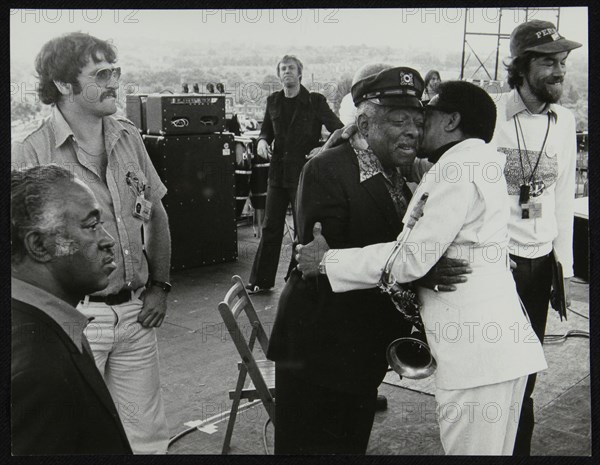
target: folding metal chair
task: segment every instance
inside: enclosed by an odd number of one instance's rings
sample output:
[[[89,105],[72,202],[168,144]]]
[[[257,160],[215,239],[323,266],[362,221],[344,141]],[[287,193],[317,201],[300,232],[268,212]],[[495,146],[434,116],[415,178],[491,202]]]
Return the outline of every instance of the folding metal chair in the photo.
[[[253,354],[254,345],[257,339],[264,355],[268,347],[268,337],[259,319],[241,278],[237,275],[232,277],[233,286],[228,290],[223,301],[218,305],[218,309],[242,360],[238,365],[239,374],[235,390],[229,391],[229,396],[233,401],[223,445],[222,454],[227,454],[232,436],[238,409],[241,399],[246,399],[250,402],[257,399],[261,400],[273,425],[275,425],[275,363],[268,360],[256,360]],[[246,313],[251,329],[248,339],[238,323],[238,319],[241,313]],[[246,386],[246,375],[250,375],[250,383]]]

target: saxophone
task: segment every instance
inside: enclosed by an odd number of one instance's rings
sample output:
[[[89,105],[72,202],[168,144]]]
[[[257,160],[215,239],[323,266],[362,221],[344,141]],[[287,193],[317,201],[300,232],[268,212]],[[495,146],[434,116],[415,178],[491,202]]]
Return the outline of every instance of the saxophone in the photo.
[[[401,284],[397,282],[392,272],[393,265],[403,249],[415,224],[423,214],[423,209],[428,197],[428,193],[424,193],[411,212],[411,217],[402,232],[388,258],[384,267],[378,286],[381,291],[389,296],[395,307],[407,321],[413,324],[416,330],[411,336],[397,339],[391,342],[386,352],[388,362],[392,369],[402,377],[413,379],[423,379],[433,374],[437,368],[437,363],[430,350],[426,340],[424,326],[420,314],[421,304],[412,284]]]

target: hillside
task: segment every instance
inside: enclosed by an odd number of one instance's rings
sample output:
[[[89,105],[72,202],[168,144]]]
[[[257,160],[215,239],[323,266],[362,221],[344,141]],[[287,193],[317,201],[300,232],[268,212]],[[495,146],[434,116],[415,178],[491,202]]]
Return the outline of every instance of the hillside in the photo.
[[[262,119],[266,97],[280,87],[276,75],[276,65],[282,54],[293,53],[304,62],[303,84],[309,89],[323,93],[336,111],[343,95],[348,92],[352,75],[363,63],[382,62],[413,67],[424,75],[429,69],[438,69],[445,80],[458,78],[460,73],[461,43],[457,43],[456,52],[442,55],[435,52],[400,46],[376,47],[368,46],[298,47],[290,51],[275,43],[267,49],[234,41],[201,45],[175,43],[159,40],[151,44],[134,39],[119,46],[119,64],[123,69],[119,94],[119,106],[123,110],[126,94],[136,92],[180,91],[182,83],[199,84],[202,91],[209,82],[223,82],[227,92],[233,93],[238,112],[244,112],[258,119]],[[21,122],[39,118],[43,108],[36,99],[33,66],[33,58],[13,57],[11,64],[11,99],[12,119],[15,126],[22,126]],[[586,54],[576,52],[569,58],[566,85],[562,103],[576,112],[579,130],[587,129],[588,87],[588,59]]]

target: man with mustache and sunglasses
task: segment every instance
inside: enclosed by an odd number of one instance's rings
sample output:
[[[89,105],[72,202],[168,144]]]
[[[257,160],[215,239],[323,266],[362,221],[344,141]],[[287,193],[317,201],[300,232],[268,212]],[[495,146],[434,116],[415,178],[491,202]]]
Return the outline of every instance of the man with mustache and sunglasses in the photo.
[[[510,42],[511,61],[507,64],[508,82],[512,90],[498,104],[498,114],[494,140],[500,151],[506,154],[505,172],[511,208],[509,226],[511,259],[518,264],[513,274],[519,295],[526,309],[532,326],[541,342],[544,338],[552,281],[552,258],[553,250],[563,267],[565,279],[564,285],[568,303],[569,282],[573,272],[573,228],[576,158],[576,123],[572,113],[556,103],[561,99],[567,58],[571,50],[581,47],[579,43],[568,40],[561,36],[551,22],[533,20],[516,26],[511,35]],[[514,455],[529,455],[534,424],[534,414],[532,394],[536,379],[535,373],[529,376],[525,392],[514,451]]]
[[[78,310],[94,320],[86,327],[86,336],[90,343],[98,369],[104,378],[119,412],[133,452],[137,454],[166,453],[169,435],[160,386],[156,328],[162,324],[166,314],[170,260],[170,235],[167,216],[161,201],[167,190],[161,181],[148,156],[137,128],[129,120],[114,115],[120,70],[116,66],[116,49],[108,42],[83,33],[71,33],[51,40],[44,45],[36,58],[35,67],[39,77],[39,95],[43,103],[52,105],[52,113],[35,131],[13,144],[12,157],[13,168],[55,163],[77,174],[94,193],[104,214],[105,228],[115,240],[115,262],[117,267],[104,290],[88,294],[78,305]]]

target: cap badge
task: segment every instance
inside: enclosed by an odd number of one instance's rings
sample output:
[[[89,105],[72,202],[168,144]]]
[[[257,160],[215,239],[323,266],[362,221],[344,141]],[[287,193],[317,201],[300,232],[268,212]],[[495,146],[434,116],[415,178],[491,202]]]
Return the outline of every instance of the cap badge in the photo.
[[[406,73],[401,71],[400,74],[400,84],[403,85],[407,85],[414,86],[414,82],[413,75],[412,73]]]

